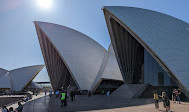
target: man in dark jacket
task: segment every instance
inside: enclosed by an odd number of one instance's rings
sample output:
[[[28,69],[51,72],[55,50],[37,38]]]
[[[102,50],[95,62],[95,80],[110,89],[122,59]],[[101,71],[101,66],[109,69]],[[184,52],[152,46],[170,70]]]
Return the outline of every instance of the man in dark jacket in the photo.
[[[23,108],[23,104],[22,106],[21,102],[18,102],[18,106],[17,110],[16,108],[17,112],[22,112]]]

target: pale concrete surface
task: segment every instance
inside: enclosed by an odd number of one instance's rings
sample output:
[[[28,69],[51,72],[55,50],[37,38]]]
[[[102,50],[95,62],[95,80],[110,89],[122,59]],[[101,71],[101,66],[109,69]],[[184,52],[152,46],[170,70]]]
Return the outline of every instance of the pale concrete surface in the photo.
[[[24,107],[24,112],[72,112],[80,111],[99,112],[159,112],[159,111],[154,109],[154,107],[153,100],[151,99],[118,99],[112,98],[105,96],[92,96],[92,98],[88,98],[87,96],[79,95],[81,96],[76,96],[76,100],[75,102],[71,102],[69,98],[68,101],[68,106],[66,107],[60,107],[60,99],[53,96],[52,98],[49,98],[49,96],[46,96],[32,101],[25,104]],[[171,111],[174,112],[189,112],[189,103],[176,104],[172,104],[172,101],[171,103]],[[163,105],[161,101],[160,106],[160,112],[164,111]]]
[[[45,96],[45,94],[43,93],[38,94],[37,96],[33,95],[33,98],[27,102],[23,102],[22,101],[23,106],[24,104],[32,101]],[[16,109],[18,106],[17,102],[14,103],[6,107],[9,109],[11,107],[13,107],[13,109]]]
[[[0,98],[7,97],[24,97],[26,95],[2,95],[4,96],[0,96]]]

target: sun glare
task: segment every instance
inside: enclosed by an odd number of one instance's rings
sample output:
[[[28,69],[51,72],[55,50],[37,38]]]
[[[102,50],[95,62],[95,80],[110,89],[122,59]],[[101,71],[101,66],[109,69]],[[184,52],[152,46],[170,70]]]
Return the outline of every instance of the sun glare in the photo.
[[[37,3],[41,8],[46,9],[50,9],[52,5],[52,1],[50,0],[37,0]]]

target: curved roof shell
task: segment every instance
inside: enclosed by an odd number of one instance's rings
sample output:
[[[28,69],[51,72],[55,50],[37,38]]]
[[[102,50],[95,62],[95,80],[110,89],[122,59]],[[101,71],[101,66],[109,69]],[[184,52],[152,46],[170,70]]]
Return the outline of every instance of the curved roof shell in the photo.
[[[108,60],[106,64],[106,66],[103,73],[101,78],[103,79],[107,79],[118,80],[123,81],[123,78],[122,78],[120,70],[118,65],[117,60],[115,56],[114,49],[113,51],[112,46],[111,44],[108,50]]]
[[[38,36],[40,38],[44,38],[39,35],[39,30],[43,30],[41,31],[46,35],[50,42],[56,50],[64,62],[64,63],[68,69],[74,81],[80,90],[89,90],[99,70],[99,66],[101,65],[103,58],[104,54],[106,51],[102,46],[95,41],[93,40],[89,37],[77,31],[67,27],[50,23],[40,22],[35,22],[36,28],[37,26]],[[54,82],[59,83],[58,79],[54,78],[51,78],[52,76],[51,75],[56,75],[52,73],[53,74],[48,74],[50,75],[51,83],[52,82]],[[50,68],[46,67],[48,71],[53,70],[53,69],[49,67]],[[46,65],[48,65],[50,60],[47,60]],[[53,88],[56,88],[54,83],[51,84],[55,87]],[[56,76],[61,75],[60,73]],[[45,57],[43,58],[49,58],[47,57],[49,56]],[[65,77],[62,77],[62,81],[63,79]]]
[[[42,22],[35,22],[37,32],[39,41],[42,51],[43,55],[51,82],[53,88],[55,89],[59,88],[60,90],[61,86],[63,86],[66,81],[60,81],[65,79],[69,76],[64,76],[64,74],[59,74],[61,73],[61,68],[56,70],[53,66],[59,67],[58,63],[52,61],[56,52],[60,57],[63,62],[68,70],[72,78],[77,86],[80,90],[92,90],[90,89],[94,87],[94,82],[98,79],[97,76],[101,76],[105,68],[108,54],[107,50],[98,43],[89,37],[77,31],[67,27],[55,24]],[[53,49],[51,52],[47,53],[49,49]],[[58,83],[62,83],[62,85],[58,85]],[[63,69],[62,71],[64,71],[67,69]],[[106,78],[109,76],[105,77]]]
[[[9,76],[9,72],[8,71],[4,74],[0,75],[0,88],[5,88],[3,89],[7,88],[5,89],[10,88],[11,88],[10,80]],[[6,71],[6,70],[5,69],[5,71]]]
[[[12,70],[11,71],[4,70],[4,72],[6,71],[6,73],[5,74],[0,76],[0,88],[9,88],[13,91],[22,91],[35,77],[44,67],[44,65],[36,65],[32,66],[29,66],[25,67]]]
[[[38,84],[33,81],[31,81],[31,83],[27,85],[27,88],[30,89],[43,89],[43,87],[42,87]]]
[[[109,23],[109,19],[112,18],[115,20],[127,30],[156,60],[177,82],[183,88],[188,91],[189,89],[189,62],[188,64],[189,58],[189,24],[183,21],[168,15],[153,11],[144,9],[131,7],[112,6],[108,6],[103,8],[107,24],[108,24],[109,32],[110,32],[110,36],[112,36],[112,32],[111,27]]]
[[[123,81],[123,79],[118,65],[115,55],[114,51],[112,47],[112,45],[110,45],[107,52],[105,53],[102,64],[101,65],[100,69],[91,89],[92,92],[96,92],[95,91],[98,87],[104,78],[105,79],[110,80]]]
[[[44,67],[44,65],[36,65],[34,66],[29,66],[25,67],[12,70],[9,72],[11,83],[11,89],[14,91],[19,91],[23,90],[26,85],[32,81],[35,77]]]
[[[5,75],[8,71],[4,69],[0,68],[0,76]]]

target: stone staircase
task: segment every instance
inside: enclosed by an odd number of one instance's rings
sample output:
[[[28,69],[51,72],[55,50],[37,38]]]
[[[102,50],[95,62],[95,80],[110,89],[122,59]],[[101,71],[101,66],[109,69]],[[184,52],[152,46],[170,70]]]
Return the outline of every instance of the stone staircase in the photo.
[[[148,84],[124,84],[122,85],[117,89],[110,95],[111,97],[124,98],[139,98],[140,96],[148,86]]]

